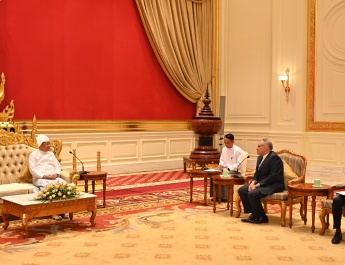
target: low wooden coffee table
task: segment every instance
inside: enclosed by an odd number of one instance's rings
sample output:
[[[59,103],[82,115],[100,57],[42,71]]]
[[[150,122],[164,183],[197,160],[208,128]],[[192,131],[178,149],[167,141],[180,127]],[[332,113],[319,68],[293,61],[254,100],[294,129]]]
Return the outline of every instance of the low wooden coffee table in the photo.
[[[83,211],[87,211],[92,212],[90,219],[91,226],[95,226],[96,207],[95,202],[96,195],[87,193],[83,194],[78,198],[54,201],[50,202],[46,202],[34,201],[33,198],[37,195],[32,193],[30,194],[26,194],[9,196],[5,196],[1,198],[3,200],[2,217],[4,221],[4,227],[5,231],[9,226],[9,222],[7,216],[10,214],[20,218],[22,222],[23,230],[23,236],[26,237],[28,236],[28,222],[34,218],[39,217],[54,215],[68,212],[70,220],[73,220],[73,212]]]
[[[80,180],[84,180],[85,182],[85,191],[87,194],[88,190],[88,182],[89,180],[92,181],[92,192],[94,195],[95,191],[95,181],[98,180],[102,180],[103,182],[103,207],[107,206],[106,205],[106,185],[107,173],[102,171],[91,171],[85,174],[80,174]]]

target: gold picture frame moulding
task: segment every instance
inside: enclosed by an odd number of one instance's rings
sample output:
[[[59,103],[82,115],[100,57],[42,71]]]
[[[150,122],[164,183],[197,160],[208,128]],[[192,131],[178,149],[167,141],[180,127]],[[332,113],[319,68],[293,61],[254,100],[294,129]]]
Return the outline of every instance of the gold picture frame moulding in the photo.
[[[71,121],[65,120],[40,120],[37,117],[37,127],[39,133],[68,133],[111,132],[140,132],[149,131],[147,132],[156,131],[189,131],[190,129],[189,120],[69,120]],[[18,120],[16,122],[21,129],[30,131],[32,126],[32,120]]]
[[[307,91],[306,106],[307,122],[306,127],[307,131],[345,131],[345,122],[319,121],[315,121],[315,95],[316,87],[315,83],[316,65],[317,62],[316,57],[316,50],[317,42],[316,44],[317,24],[317,0],[308,0],[308,32],[307,30],[308,37],[307,44],[308,42],[307,53]]]

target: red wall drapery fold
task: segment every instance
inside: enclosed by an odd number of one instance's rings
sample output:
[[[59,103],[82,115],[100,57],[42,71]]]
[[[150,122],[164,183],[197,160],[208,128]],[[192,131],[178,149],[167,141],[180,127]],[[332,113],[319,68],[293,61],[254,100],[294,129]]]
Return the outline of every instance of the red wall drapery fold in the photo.
[[[119,1],[109,0],[2,0],[0,4],[0,71],[6,74],[5,99],[1,105],[2,110],[13,98],[15,105],[15,119],[31,119],[34,113],[39,120],[187,120],[194,116],[195,106],[177,92],[160,67],[151,48],[138,14],[134,0],[123,0]]]

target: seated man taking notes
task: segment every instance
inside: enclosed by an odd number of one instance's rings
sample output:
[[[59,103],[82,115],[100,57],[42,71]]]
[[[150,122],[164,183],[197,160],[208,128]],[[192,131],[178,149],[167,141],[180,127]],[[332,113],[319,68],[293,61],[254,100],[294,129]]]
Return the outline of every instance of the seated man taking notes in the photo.
[[[242,153],[243,153],[242,149],[238,146],[234,144],[234,135],[230,133],[224,136],[224,145],[225,145],[222,149],[222,151],[220,159],[218,168],[222,170],[237,171],[237,170],[239,166],[242,161]],[[227,190],[225,186],[222,187],[221,196],[221,200],[223,201],[227,201]],[[210,183],[210,196],[213,197],[213,182],[211,178]]]

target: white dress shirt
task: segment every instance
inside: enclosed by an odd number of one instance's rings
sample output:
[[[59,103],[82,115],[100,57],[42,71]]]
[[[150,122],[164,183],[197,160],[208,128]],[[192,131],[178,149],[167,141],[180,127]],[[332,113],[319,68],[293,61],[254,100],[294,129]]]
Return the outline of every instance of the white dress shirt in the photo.
[[[242,161],[243,160],[242,156],[242,152],[243,152],[241,148],[235,145],[234,144],[232,148],[228,148],[225,146],[223,147],[219,163],[220,167],[224,167],[230,169],[230,170],[234,170],[236,171],[239,165]]]

